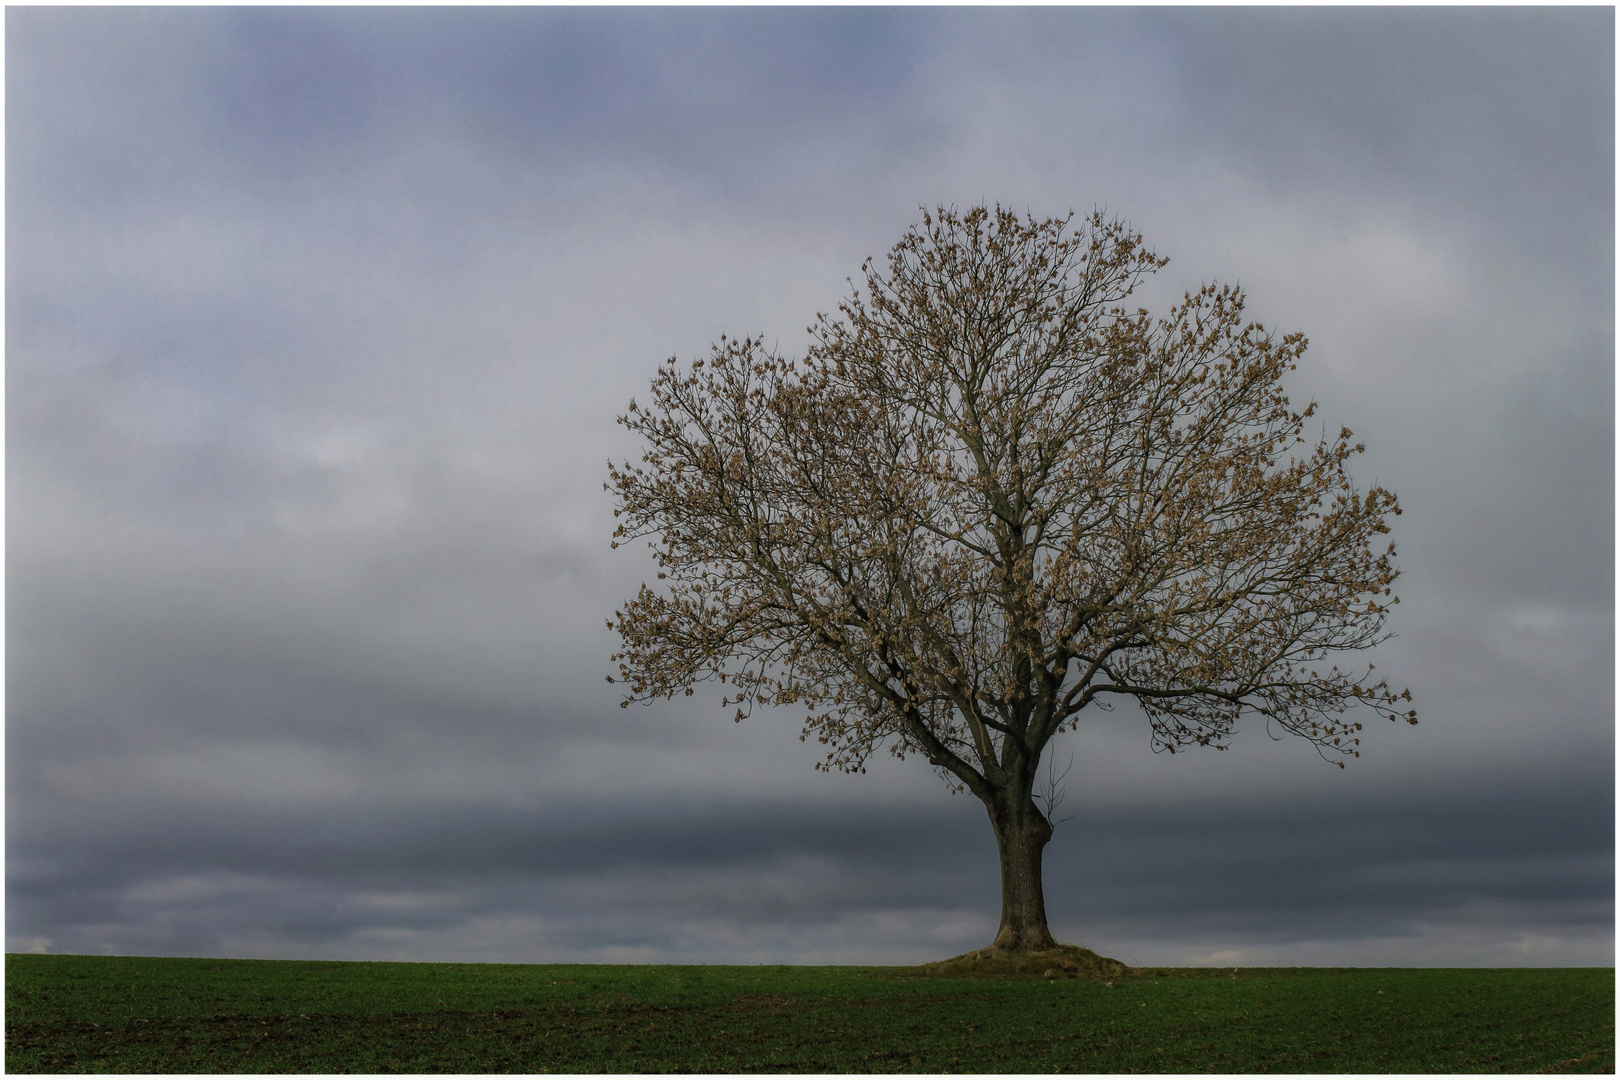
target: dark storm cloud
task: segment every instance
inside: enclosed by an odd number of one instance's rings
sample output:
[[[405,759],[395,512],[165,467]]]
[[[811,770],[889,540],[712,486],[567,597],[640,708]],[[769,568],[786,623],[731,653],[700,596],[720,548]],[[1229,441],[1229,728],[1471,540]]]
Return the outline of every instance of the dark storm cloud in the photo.
[[[614,642],[602,622],[649,572],[640,550],[609,551],[603,461],[636,453],[611,421],[665,355],[695,356],[721,333],[765,333],[793,353],[813,312],[832,309],[862,257],[883,253],[925,203],[999,200],[1040,214],[1101,205],[1128,215],[1173,262],[1144,295],[1157,307],[1204,279],[1242,280],[1261,319],[1313,339],[1293,388],[1369,443],[1355,475],[1401,493],[1402,602],[1377,665],[1418,693],[1422,725],[1368,730],[1364,757],[1343,773],[1251,729],[1229,754],[1155,759],[1128,710],[1096,719],[1057,751],[1073,792],[1047,866],[1057,932],[1142,963],[1612,963],[1613,649],[1612,10],[1375,10],[9,9],[7,18],[8,948],[455,959],[920,960],[978,945],[995,929],[994,847],[981,811],[911,762],[875,762],[868,777],[821,776],[788,714],[726,725],[711,697],[622,712],[603,678]]]
[[[715,938],[716,922],[761,937],[777,928],[822,929],[863,914],[929,912],[914,936],[953,921],[975,934],[971,913],[992,906],[997,890],[989,830],[965,799],[947,807],[813,806],[764,799],[712,803],[566,802],[528,810],[371,808],[340,816],[294,808],[255,815],[232,809],[200,821],[175,810],[118,826],[89,815],[57,831],[64,846],[49,856],[13,860],[10,902],[17,922],[51,921],[69,948],[217,952],[247,931],[275,928],[256,947],[340,951],[391,936],[411,955],[427,955],[477,921],[539,915],[550,925],[550,940],[513,942],[513,959],[544,956],[547,947],[581,955],[610,946],[669,947],[674,925]],[[1318,797],[1279,807],[1225,803],[1142,810],[1086,811],[1064,825],[1048,856],[1053,918],[1121,944],[1173,925],[1188,939],[1237,943],[1414,936],[1414,926],[1486,904],[1515,915],[1516,929],[1554,936],[1603,933],[1612,896],[1613,830],[1606,789],[1545,792],[1497,776],[1498,789],[1485,802],[1453,790],[1401,794],[1378,804]],[[939,944],[967,949],[971,936]],[[231,907],[226,925],[209,913]]]

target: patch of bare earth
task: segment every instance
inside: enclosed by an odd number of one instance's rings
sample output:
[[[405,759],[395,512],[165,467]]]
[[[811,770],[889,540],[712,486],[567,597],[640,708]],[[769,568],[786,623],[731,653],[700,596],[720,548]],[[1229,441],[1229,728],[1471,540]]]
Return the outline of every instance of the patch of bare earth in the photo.
[[[922,975],[995,979],[1050,979],[1091,978],[1110,979],[1131,974],[1133,970],[1120,961],[1099,955],[1081,946],[1061,945],[1049,950],[1015,953],[998,951],[993,948],[980,949],[955,957],[918,966],[910,970]]]

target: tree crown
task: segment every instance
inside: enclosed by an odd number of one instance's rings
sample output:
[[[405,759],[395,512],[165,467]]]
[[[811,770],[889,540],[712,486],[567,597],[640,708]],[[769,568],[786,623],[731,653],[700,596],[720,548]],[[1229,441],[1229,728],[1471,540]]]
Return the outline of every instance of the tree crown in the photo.
[[[615,658],[630,701],[685,694],[706,678],[728,683],[739,721],[755,702],[806,708],[805,734],[828,746],[823,768],[860,769],[874,749],[923,754],[955,782],[983,794],[1038,760],[1044,745],[1090,708],[1132,698],[1148,718],[1155,750],[1226,745],[1245,709],[1312,743],[1332,761],[1359,754],[1352,704],[1416,723],[1409,700],[1365,669],[1341,670],[1332,657],[1378,644],[1392,597],[1394,544],[1373,550],[1398,502],[1380,486],[1359,494],[1347,472],[1352,433],[1306,441],[1313,404],[1294,412],[1280,382],[1307,347],[1303,334],[1276,337],[1244,317],[1240,290],[1207,284],[1158,319],[1123,302],[1163,264],[1123,222],[1101,216],[1041,220],[983,208],[925,213],[877,269],[870,260],[837,317],[818,316],[807,355],[794,361],[753,338],[721,339],[708,358],[659,368],[647,407],[633,401],[621,421],[645,442],[640,464],[609,465],[620,538],[648,537],[666,585],[643,588],[610,623],[624,643]]]

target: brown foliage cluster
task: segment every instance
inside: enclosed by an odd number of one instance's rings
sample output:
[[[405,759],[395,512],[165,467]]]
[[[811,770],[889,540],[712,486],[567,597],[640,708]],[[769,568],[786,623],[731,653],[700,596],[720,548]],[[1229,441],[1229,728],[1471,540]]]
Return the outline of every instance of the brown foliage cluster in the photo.
[[[619,419],[644,441],[642,462],[610,466],[621,538],[648,537],[662,572],[610,622],[624,642],[615,659],[632,701],[676,695],[711,677],[726,683],[739,720],[755,702],[806,708],[805,733],[828,746],[824,768],[859,769],[876,747],[921,755],[977,794],[1001,785],[1015,758],[1021,771],[1088,707],[1134,698],[1150,721],[1155,749],[1225,745],[1246,709],[1336,758],[1358,753],[1352,703],[1416,722],[1384,681],[1331,664],[1332,656],[1379,643],[1395,577],[1393,544],[1374,550],[1397,499],[1379,486],[1359,494],[1347,473],[1352,433],[1306,441],[1314,404],[1294,412],[1279,382],[1307,346],[1300,333],[1277,337],[1245,318],[1241,291],[1209,284],[1157,319],[1123,302],[1163,262],[1118,219],[1022,219],[1007,210],[927,213],[833,316],[818,316],[806,357],[794,361],[754,339],[722,339],[707,359],[660,367],[649,401]]]

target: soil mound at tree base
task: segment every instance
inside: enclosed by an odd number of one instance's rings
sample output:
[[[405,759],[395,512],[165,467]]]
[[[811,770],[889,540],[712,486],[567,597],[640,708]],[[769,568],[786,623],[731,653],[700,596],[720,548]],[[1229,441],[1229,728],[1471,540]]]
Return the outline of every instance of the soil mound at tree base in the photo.
[[[912,970],[924,975],[975,978],[1004,979],[1113,978],[1130,974],[1132,969],[1120,961],[1106,957],[1080,946],[1060,945],[1055,948],[1036,952],[1007,952],[988,948],[977,950],[955,957],[918,966]]]

